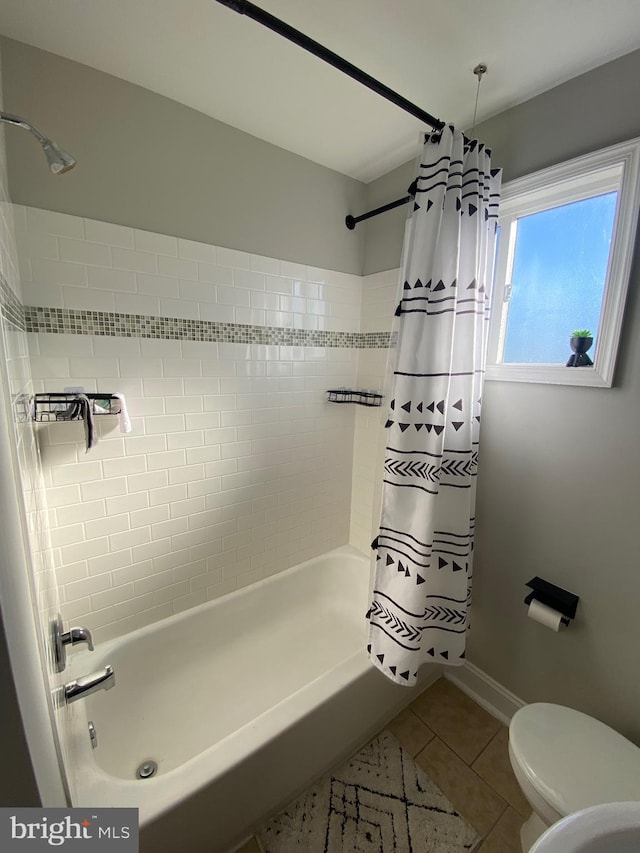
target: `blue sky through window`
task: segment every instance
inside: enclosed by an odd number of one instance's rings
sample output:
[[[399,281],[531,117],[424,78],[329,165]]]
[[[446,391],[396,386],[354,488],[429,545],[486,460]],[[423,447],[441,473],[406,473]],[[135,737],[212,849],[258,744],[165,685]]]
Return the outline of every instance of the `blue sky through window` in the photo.
[[[503,361],[507,363],[544,363],[565,364],[571,353],[569,338],[575,328],[591,329],[595,342],[588,355],[594,356],[618,192],[610,192],[519,218],[515,253],[511,281],[513,288],[509,309]]]

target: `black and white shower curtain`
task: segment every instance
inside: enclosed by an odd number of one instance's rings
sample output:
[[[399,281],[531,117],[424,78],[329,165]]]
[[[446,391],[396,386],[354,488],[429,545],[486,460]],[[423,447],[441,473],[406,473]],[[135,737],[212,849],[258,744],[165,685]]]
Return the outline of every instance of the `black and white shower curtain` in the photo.
[[[463,664],[471,589],[475,493],[481,403],[489,309],[489,292],[494,263],[501,170],[491,168],[491,151],[447,125],[440,133],[426,135],[421,157],[409,243],[404,264],[402,297],[396,312],[399,317],[398,343],[388,419],[380,529],[372,545],[377,552],[373,600],[368,614],[370,625],[368,650],[373,663],[398,684],[413,685],[420,665],[426,661],[456,665]]]

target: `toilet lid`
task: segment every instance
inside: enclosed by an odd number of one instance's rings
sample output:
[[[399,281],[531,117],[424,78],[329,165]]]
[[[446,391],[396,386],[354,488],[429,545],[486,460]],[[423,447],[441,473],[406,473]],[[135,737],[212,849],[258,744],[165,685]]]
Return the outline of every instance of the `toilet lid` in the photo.
[[[609,727],[593,718],[570,708],[546,703],[534,703],[519,710],[512,719],[509,731],[509,742],[514,755],[530,782],[541,795],[559,814],[564,815],[601,803],[640,800],[640,749]]]

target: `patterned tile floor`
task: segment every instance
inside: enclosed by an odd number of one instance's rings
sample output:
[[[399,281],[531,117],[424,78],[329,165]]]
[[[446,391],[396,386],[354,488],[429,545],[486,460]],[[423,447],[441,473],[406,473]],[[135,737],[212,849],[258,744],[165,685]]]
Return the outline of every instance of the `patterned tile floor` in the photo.
[[[519,830],[531,810],[513,775],[508,756],[508,729],[445,678],[440,678],[386,726],[461,814],[484,839],[477,853],[521,853]],[[260,853],[258,842],[253,837],[236,853]]]

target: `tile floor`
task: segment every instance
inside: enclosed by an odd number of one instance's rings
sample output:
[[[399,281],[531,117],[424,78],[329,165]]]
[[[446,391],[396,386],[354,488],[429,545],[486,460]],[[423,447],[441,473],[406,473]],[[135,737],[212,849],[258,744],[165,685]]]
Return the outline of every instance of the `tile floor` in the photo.
[[[511,769],[508,754],[508,729],[445,678],[441,678],[419,696],[386,727],[451,802],[457,810],[477,831],[484,839],[476,853],[521,853],[519,832],[523,821],[530,814],[530,808],[519,787]],[[236,853],[261,853],[256,839],[252,838]]]

